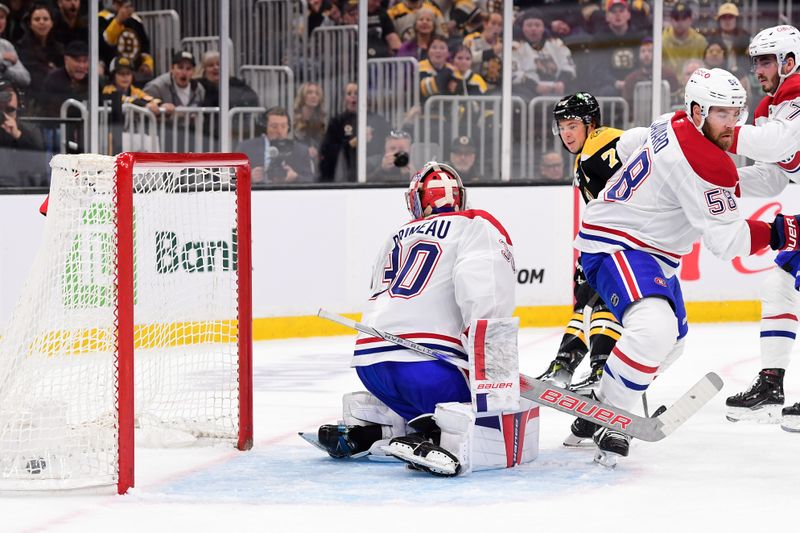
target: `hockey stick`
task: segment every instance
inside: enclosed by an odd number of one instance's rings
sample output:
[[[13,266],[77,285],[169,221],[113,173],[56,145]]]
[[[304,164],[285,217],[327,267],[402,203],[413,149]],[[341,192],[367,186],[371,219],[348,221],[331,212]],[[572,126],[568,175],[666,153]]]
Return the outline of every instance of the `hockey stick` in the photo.
[[[570,391],[522,374],[520,374],[520,392],[521,396],[540,404],[590,421],[602,426],[617,430],[638,439],[650,442],[658,441],[669,435],[711,399],[724,385],[718,374],[711,372],[706,375],[677,400],[674,405],[659,415],[651,418],[643,417],[584,396],[577,395]],[[428,356],[453,364],[462,368],[468,367],[468,363],[414,342],[320,309],[318,316],[388,341]]]

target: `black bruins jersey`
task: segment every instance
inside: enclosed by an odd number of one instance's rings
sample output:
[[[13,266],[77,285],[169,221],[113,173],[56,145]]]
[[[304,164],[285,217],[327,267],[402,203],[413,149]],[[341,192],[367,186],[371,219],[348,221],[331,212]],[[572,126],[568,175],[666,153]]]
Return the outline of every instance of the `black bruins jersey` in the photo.
[[[585,202],[588,202],[598,196],[614,173],[622,167],[622,162],[617,155],[616,146],[620,136],[624,131],[608,127],[600,127],[590,134],[584,144],[580,156],[576,157],[573,179],[573,184],[578,187]]]

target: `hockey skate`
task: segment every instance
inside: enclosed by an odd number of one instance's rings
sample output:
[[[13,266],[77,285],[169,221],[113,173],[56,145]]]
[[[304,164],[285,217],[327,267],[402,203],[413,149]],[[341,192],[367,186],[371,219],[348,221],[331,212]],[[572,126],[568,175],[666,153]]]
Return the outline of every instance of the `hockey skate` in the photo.
[[[412,434],[391,439],[389,446],[383,448],[387,453],[407,463],[408,468],[412,470],[420,470],[436,476],[451,477],[459,474],[461,467],[459,460],[451,453],[443,448],[416,434]]]
[[[593,446],[592,440],[590,440],[599,427],[597,424],[581,418],[576,418],[570,426],[570,434],[564,439],[563,444],[566,447],[588,447]]]
[[[574,392],[583,396],[587,396],[598,388],[603,374],[603,368],[605,364],[605,360],[601,360],[593,363],[588,375],[583,379],[570,385],[569,389]]]
[[[597,445],[598,448],[593,461],[608,468],[615,468],[618,458],[628,456],[631,437],[618,431],[603,427],[597,430],[593,436],[593,440]]]
[[[735,422],[742,421],[755,421],[761,423],[779,423],[781,418],[781,410],[785,400],[783,388],[783,369],[763,369],[747,390],[727,398],[726,403],[727,408],[726,417],[729,421]]]
[[[800,432],[800,401],[788,407],[782,409],[782,413],[781,428],[789,432]]]
[[[302,432],[298,434],[305,440],[316,447],[326,452],[335,459],[342,459],[349,458],[356,459],[367,455],[373,442],[379,439],[381,435],[381,427],[376,425],[364,426],[349,426],[342,424],[336,425],[324,425],[319,428],[315,439],[312,434]]]
[[[562,388],[567,388],[570,384],[575,370],[585,355],[575,351],[571,352],[560,352],[550,364],[548,368],[544,373],[537,377],[537,379],[550,382]]]

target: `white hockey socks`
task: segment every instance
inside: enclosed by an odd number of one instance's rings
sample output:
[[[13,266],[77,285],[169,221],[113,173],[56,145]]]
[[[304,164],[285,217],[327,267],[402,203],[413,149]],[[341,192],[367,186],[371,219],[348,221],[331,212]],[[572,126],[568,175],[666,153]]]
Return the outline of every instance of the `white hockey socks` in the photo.
[[[623,317],[624,332],[606,363],[599,390],[599,397],[614,406],[629,410],[634,406],[656,376],[661,363],[665,361],[673,350],[678,333],[675,315],[668,301],[657,297],[647,297],[630,305]]]
[[[789,364],[798,326],[798,305],[800,301],[800,295],[794,286],[795,281],[793,276],[780,268],[776,268],[768,273],[761,290],[762,315],[760,325],[762,368],[777,368],[786,369]]]

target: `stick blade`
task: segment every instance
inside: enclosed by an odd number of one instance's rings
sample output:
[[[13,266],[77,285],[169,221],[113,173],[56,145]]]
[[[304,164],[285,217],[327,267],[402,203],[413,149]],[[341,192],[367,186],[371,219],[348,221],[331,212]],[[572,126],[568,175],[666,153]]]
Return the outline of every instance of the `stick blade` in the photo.
[[[659,430],[662,434],[662,438],[670,434],[697,412],[721,390],[724,384],[720,376],[713,372],[710,372],[702,378],[670,407],[662,414],[655,418],[660,421]]]

